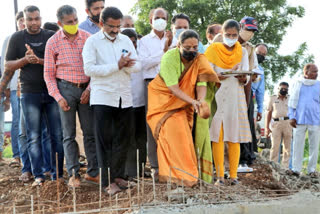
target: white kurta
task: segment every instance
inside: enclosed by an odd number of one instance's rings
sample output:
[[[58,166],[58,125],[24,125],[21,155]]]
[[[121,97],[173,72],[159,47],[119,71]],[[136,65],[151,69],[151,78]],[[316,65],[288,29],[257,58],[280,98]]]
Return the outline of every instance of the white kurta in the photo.
[[[244,90],[244,86],[239,83],[238,79],[233,76],[230,76],[226,79],[221,81],[221,86],[216,93],[215,97],[217,104],[217,110],[212,120],[210,128],[210,135],[211,141],[215,142],[219,142],[219,138],[221,126],[223,123],[224,138],[223,138],[225,142],[244,143],[251,142],[251,133],[248,118],[247,111],[247,107],[245,95]],[[242,47],[243,53],[242,60],[238,69],[242,71],[249,71],[248,59],[248,55],[246,50]],[[221,68],[213,64],[212,63],[213,68],[218,74],[222,72],[226,71],[226,69]]]

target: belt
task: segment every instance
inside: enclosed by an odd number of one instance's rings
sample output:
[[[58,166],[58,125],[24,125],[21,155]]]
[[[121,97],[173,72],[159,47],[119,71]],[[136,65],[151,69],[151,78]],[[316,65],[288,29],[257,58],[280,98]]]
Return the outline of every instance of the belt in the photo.
[[[86,88],[89,84],[89,82],[85,83],[75,83],[71,82],[61,79],[57,78],[57,81],[60,82],[69,84],[78,88]]]
[[[280,117],[278,118],[273,118],[274,121],[280,121],[285,120],[289,120],[289,117]]]

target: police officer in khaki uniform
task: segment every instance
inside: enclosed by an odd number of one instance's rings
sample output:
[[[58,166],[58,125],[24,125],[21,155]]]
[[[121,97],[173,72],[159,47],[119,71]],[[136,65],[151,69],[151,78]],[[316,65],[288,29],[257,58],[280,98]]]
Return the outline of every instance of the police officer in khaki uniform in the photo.
[[[279,91],[278,95],[271,96],[267,106],[266,120],[266,124],[265,128],[267,137],[271,133],[272,146],[270,153],[270,160],[277,162],[279,161],[279,151],[282,138],[283,140],[283,158],[282,165],[288,168],[289,166],[290,152],[292,133],[292,128],[289,123],[290,121],[288,115],[288,102],[289,98],[288,93],[289,84],[286,82],[281,82],[279,86]],[[271,118],[273,121],[270,128]]]

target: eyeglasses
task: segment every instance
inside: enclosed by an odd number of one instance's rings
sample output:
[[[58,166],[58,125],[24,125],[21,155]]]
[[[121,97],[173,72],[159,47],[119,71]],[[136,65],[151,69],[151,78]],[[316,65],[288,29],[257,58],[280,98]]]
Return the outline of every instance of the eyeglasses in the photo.
[[[107,24],[104,24],[107,26],[112,29],[117,28],[115,29],[120,29],[121,27],[121,25],[116,26]]]

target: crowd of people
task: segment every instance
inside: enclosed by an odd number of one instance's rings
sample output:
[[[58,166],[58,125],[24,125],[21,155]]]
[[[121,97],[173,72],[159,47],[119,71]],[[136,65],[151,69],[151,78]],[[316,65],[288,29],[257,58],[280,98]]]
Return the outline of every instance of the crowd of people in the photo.
[[[82,159],[86,158],[84,181],[102,184],[105,191],[113,195],[128,187],[127,179],[137,177],[137,155],[141,176],[143,166],[148,162],[159,182],[170,181],[192,187],[197,183],[199,177],[210,183],[215,179],[215,185],[224,185],[226,174],[232,185],[238,185],[238,173],[250,173],[258,151],[255,124],[263,117],[263,103],[265,91],[264,71],[261,65],[267,56],[268,48],[266,44],[253,45],[250,41],[259,30],[257,19],[247,16],[239,21],[230,19],[221,24],[215,23],[209,25],[206,32],[207,45],[203,45],[198,33],[191,29],[189,16],[182,13],[174,15],[161,8],[150,10],[149,19],[152,31],[144,36],[137,34],[132,16],[125,15],[117,7],[105,7],[105,0],[85,0],[87,17],[80,25],[76,9],[68,4],[59,7],[56,14],[58,21],[45,23],[42,28],[40,9],[35,6],[28,6],[16,15],[17,32],[7,37],[3,44],[1,67],[2,75],[0,85],[1,102],[0,113],[0,130],[3,134],[3,113],[12,107],[12,148],[13,154],[12,167],[22,164],[21,181],[28,182],[34,179],[32,186],[41,186],[48,177],[54,180],[63,178],[64,162],[69,179],[67,184],[71,187],[81,187],[80,168],[85,165]],[[315,64],[307,64],[304,68],[304,77],[293,86],[292,96],[288,96],[288,82],[280,83],[279,94],[271,96],[266,109],[266,135],[272,134],[271,160],[278,162],[281,155],[280,145],[283,140],[283,164],[289,174],[299,176],[302,166],[305,134],[308,129],[310,146],[308,171],[311,177],[317,177],[316,168],[319,148],[320,126],[320,82],[316,80],[318,70]],[[0,132],[0,159],[2,152],[3,136]],[[168,31],[169,18],[172,14],[171,25]],[[257,113],[255,113],[255,100],[257,104]]]

